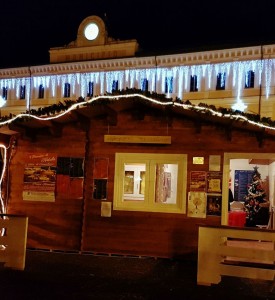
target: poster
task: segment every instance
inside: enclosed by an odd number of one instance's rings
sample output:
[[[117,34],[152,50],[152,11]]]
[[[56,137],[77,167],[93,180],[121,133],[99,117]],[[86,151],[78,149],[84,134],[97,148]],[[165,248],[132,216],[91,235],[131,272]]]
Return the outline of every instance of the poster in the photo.
[[[111,217],[111,213],[112,209],[111,211],[112,206],[112,202],[101,202],[101,217]]]
[[[222,195],[214,195],[208,194],[207,197],[207,215],[220,216],[221,216],[222,200]]]
[[[204,192],[189,192],[188,197],[188,211],[187,216],[189,217],[206,218],[206,193]]]
[[[246,197],[247,193],[248,184],[250,184],[252,180],[252,177],[254,173],[254,171],[250,170],[235,170],[234,185],[234,197],[235,201],[244,201],[245,195]]]
[[[23,185],[23,200],[40,201],[46,201],[51,202],[55,201],[56,170],[57,159],[57,155],[52,153],[28,153],[25,158],[24,180]]]
[[[191,171],[190,174],[190,190],[193,191],[205,191],[206,189],[206,172],[204,171]]]
[[[221,165],[221,156],[219,155],[210,155],[209,158],[209,171],[220,171]]]
[[[207,175],[207,193],[222,193],[222,172],[208,172]]]

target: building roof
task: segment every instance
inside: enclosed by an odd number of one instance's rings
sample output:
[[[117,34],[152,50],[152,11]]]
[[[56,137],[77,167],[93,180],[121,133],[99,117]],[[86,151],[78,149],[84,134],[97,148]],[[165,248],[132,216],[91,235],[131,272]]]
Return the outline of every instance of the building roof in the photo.
[[[109,125],[116,125],[118,114],[125,111],[133,111],[137,116],[137,120],[142,118],[148,112],[154,110],[165,116],[172,123],[173,118],[183,118],[193,121],[197,131],[204,125],[223,127],[229,139],[233,130],[239,130],[253,132],[256,136],[259,143],[265,138],[273,138],[275,135],[275,126],[274,122],[267,118],[261,118],[257,115],[244,113],[239,111],[211,106],[205,104],[193,105],[189,101],[183,102],[178,99],[174,100],[168,98],[164,95],[158,94],[145,93],[135,89],[129,89],[127,90],[95,97],[87,100],[80,98],[76,101],[67,100],[63,103],[55,104],[50,106],[9,117],[3,117],[0,121],[0,134],[31,133],[34,137],[42,132],[54,136],[58,136],[62,134],[62,127],[69,123],[74,123],[101,117],[106,118]]]

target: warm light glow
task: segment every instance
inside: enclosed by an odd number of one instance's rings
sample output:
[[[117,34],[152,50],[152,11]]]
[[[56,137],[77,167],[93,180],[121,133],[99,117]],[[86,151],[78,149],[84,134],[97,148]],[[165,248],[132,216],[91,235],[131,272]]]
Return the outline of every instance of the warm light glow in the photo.
[[[239,98],[236,103],[233,105],[232,104],[232,109],[237,110],[242,112],[247,108],[247,104],[246,106]]]
[[[0,107],[3,107],[5,105],[6,101],[5,99],[0,96]]]

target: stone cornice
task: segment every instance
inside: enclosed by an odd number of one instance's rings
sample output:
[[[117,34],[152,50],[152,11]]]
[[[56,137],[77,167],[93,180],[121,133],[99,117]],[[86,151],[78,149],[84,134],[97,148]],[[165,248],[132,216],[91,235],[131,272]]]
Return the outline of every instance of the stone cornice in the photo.
[[[78,73],[93,72],[110,71],[121,70],[141,68],[151,68],[156,66],[155,57],[135,57],[133,58],[113,59],[92,61],[88,61],[67,63],[54,64],[46,65],[31,67],[32,72],[33,76],[38,75],[64,74],[71,73]],[[1,76],[1,69],[0,74]]]
[[[237,48],[218,50],[166,55],[157,56],[137,57],[114,59],[99,60],[75,62],[54,64],[6,69],[0,69],[0,78],[15,78],[35,76],[41,76],[74,73],[96,72],[109,71],[144,68],[165,67],[169,68],[176,66],[207,64],[211,64],[236,61],[258,60],[275,58],[275,45],[265,45],[263,46],[248,47],[242,48]]]
[[[13,78],[26,77],[30,77],[31,72],[29,67],[22,67],[18,68],[14,68],[4,69],[0,69],[0,78]]]
[[[156,57],[157,61],[157,65],[163,67],[171,67],[177,65],[186,65],[211,64],[228,62],[237,61],[256,60],[262,58],[262,51],[264,50],[263,59],[266,56],[271,54],[275,57],[275,45],[265,46],[264,45],[263,50],[259,46],[255,47],[237,48],[227,49],[208,51],[197,52],[159,56]]]

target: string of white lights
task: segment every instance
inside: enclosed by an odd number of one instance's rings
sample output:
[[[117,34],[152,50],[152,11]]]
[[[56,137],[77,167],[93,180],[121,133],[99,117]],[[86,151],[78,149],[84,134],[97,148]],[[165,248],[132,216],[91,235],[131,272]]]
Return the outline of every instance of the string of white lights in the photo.
[[[3,165],[1,174],[0,179],[0,197],[1,213],[5,214],[7,213],[6,209],[7,209],[3,198],[2,197],[2,185],[4,177],[5,171],[6,173],[7,161],[7,148],[4,144],[0,144],[0,148],[4,151],[2,151]]]
[[[275,127],[274,127],[248,119],[246,116],[239,114],[224,114],[218,111],[213,110],[212,108],[190,104],[176,102],[172,100],[163,102],[164,101],[157,100],[138,93],[132,94],[108,95],[96,96],[86,101],[78,102],[70,106],[67,110],[51,116],[44,117],[34,115],[27,113],[22,113],[17,115],[10,119],[6,120],[0,122],[0,127],[10,124],[18,119],[28,118],[32,118],[41,121],[47,121],[57,119],[61,117],[74,110],[87,106],[87,104],[91,104],[98,101],[105,103],[104,100],[115,101],[122,99],[134,98],[135,97],[162,106],[175,106],[187,110],[194,110],[199,111],[203,113],[211,113],[211,115],[220,117],[233,119],[238,120],[242,120],[250,124],[258,126],[267,129],[271,130],[275,130]]]

